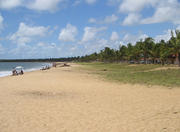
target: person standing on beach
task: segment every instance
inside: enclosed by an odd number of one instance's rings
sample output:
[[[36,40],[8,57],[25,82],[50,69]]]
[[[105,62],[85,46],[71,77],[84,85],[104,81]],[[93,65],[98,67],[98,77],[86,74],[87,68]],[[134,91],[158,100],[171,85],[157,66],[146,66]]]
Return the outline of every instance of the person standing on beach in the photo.
[[[12,72],[13,77],[14,76],[19,74],[17,72],[16,69],[13,69]]]
[[[24,73],[22,69],[21,71],[21,75],[25,74]]]

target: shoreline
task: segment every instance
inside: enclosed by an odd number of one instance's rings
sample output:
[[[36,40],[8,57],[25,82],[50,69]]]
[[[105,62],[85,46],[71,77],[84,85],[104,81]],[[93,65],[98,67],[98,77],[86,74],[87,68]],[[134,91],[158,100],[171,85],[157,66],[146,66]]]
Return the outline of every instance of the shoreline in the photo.
[[[5,71],[0,71],[0,78],[7,77],[8,76],[12,76],[12,70],[3,70]],[[24,69],[24,73],[26,73],[40,70],[45,66],[37,66],[39,67],[36,67],[32,68],[34,67],[30,68],[26,68]],[[51,67],[52,67],[52,63],[43,63],[41,64],[48,65]],[[30,63],[29,61],[28,63]],[[13,63],[13,62],[12,61],[12,63]]]
[[[0,78],[9,77],[7,76],[12,76],[12,71],[1,71],[3,72],[9,73],[4,75],[0,75]],[[39,69],[30,69],[24,70],[24,74],[27,73],[31,72],[40,71],[42,69],[37,68]],[[18,74],[17,76],[19,76]],[[1,72],[0,73],[1,74]]]

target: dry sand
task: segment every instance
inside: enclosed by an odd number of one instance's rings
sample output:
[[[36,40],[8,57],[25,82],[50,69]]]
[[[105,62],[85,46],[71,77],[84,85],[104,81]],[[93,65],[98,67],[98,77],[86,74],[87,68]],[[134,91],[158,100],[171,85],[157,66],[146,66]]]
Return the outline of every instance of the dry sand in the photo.
[[[154,86],[150,88],[140,85],[118,84],[104,81],[93,75],[88,74],[76,69],[73,64],[73,67],[54,68],[47,71],[39,71],[28,73],[22,76],[0,78],[0,132],[180,132],[180,89],[177,88],[171,89]]]

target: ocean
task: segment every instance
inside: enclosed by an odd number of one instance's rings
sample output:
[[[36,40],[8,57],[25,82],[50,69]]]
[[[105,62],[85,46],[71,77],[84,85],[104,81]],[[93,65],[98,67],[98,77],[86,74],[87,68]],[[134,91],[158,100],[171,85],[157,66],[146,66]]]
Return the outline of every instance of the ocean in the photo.
[[[34,70],[39,70],[43,67],[49,65],[47,66],[51,66],[51,63],[37,62],[0,62],[0,77],[2,77],[12,75],[12,69],[18,66],[22,66],[23,67],[25,72],[36,71]]]

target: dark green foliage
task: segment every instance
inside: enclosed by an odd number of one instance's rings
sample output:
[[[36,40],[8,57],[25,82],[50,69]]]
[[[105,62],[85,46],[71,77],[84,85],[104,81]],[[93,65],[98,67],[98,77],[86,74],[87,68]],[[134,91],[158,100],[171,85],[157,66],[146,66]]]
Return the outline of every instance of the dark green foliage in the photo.
[[[131,43],[127,44],[127,46],[124,45],[120,46],[119,50],[116,50],[105,47],[105,49],[100,51],[101,52],[95,55],[94,54],[88,55],[79,58],[81,59],[77,60],[82,62],[86,61],[87,62],[93,61],[110,62],[121,62],[140,63],[142,62],[146,64],[150,63],[153,64],[161,63],[162,65],[167,64],[173,64],[177,57],[180,63],[180,31],[177,30],[176,33],[175,37],[172,31],[172,36],[170,40],[166,42],[163,40],[157,43],[155,43],[153,39],[149,37],[144,40],[141,40],[135,43],[137,44],[133,45]]]

